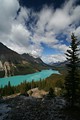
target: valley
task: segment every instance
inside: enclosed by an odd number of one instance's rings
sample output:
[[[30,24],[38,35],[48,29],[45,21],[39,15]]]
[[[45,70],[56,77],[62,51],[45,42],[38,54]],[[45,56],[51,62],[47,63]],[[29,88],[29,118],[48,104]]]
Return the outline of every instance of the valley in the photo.
[[[40,71],[44,69],[46,69],[50,68],[50,66],[46,64],[39,58],[34,58],[34,57],[30,55],[25,53],[26,54],[22,54],[22,55],[17,53],[14,51],[13,51],[1,43],[0,44],[0,77],[7,77],[17,75],[23,75],[32,73]]]

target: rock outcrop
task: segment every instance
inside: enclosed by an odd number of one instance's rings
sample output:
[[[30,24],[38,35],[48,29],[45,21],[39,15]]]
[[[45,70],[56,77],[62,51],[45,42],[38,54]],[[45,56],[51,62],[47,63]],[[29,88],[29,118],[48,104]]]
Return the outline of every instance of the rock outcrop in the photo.
[[[4,69],[4,68],[1,60],[0,62],[0,71],[3,71]]]
[[[8,77],[14,75],[14,68],[16,68],[16,66],[12,63],[7,62],[9,61],[5,61],[3,64],[2,61],[0,61],[0,71],[4,71],[5,75],[4,73],[4,77]]]
[[[38,88],[34,88],[32,89],[27,92],[29,95],[30,96],[37,98],[43,98],[43,96],[44,96],[48,94],[49,93],[43,90],[39,90]]]

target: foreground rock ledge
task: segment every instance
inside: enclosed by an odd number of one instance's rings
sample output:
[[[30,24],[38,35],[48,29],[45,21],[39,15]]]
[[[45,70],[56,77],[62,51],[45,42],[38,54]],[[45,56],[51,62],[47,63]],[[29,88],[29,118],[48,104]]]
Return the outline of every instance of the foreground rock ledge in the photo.
[[[63,109],[65,105],[65,102],[62,98],[58,97],[54,98],[56,99],[45,99],[47,98],[41,99],[31,97],[27,97],[22,95],[18,95],[20,96],[16,96],[15,98],[12,98],[5,100],[1,103],[0,104],[1,108],[0,106],[0,120],[74,120],[76,119],[72,119],[70,116],[66,116],[64,113],[63,115]],[[1,109],[3,109],[2,112],[1,114]],[[3,108],[4,105],[4,110]]]

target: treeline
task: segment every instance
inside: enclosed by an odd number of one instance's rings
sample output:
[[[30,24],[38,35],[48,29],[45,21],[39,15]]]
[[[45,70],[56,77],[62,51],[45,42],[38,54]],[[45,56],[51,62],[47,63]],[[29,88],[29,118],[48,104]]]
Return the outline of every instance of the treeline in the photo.
[[[62,75],[55,75],[57,74],[53,75],[55,74],[52,75],[44,80],[41,80],[41,79],[38,81],[31,80],[33,81],[31,82],[29,82],[25,81],[19,85],[17,86],[11,86],[10,80],[8,83],[9,84],[3,87],[5,88],[1,87],[0,90],[0,95],[3,96],[14,94],[18,93],[25,94],[27,93],[27,91],[33,88],[39,87],[37,88],[42,89],[46,90],[44,91],[49,91],[49,90],[51,87],[54,91],[55,87],[59,88],[64,89],[64,76]]]

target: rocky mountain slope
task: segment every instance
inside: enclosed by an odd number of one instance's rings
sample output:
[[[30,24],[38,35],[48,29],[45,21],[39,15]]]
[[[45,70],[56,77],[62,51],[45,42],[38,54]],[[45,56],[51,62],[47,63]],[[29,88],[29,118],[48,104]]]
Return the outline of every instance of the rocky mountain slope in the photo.
[[[0,44],[0,60],[4,62],[6,61],[13,62],[18,62],[16,61],[21,62],[22,59],[20,55],[14,51],[10,49],[1,43]]]
[[[40,71],[42,69],[49,68],[50,66],[44,63],[41,59],[42,58],[37,57],[39,58],[34,58],[34,57],[28,54],[24,53],[25,54],[22,54],[23,59],[24,59],[28,62],[34,67],[32,68],[38,69]]]
[[[28,55],[30,54],[25,54],[21,55],[5,46],[4,44],[0,43],[0,77],[4,77],[8,76],[19,75],[33,73],[37,71],[39,71],[48,67],[47,66],[40,58],[33,58],[35,57]]]
[[[39,58],[35,58],[32,56],[28,54],[24,53],[23,55],[22,53],[22,57],[28,61],[29,62],[33,63],[47,65]]]

